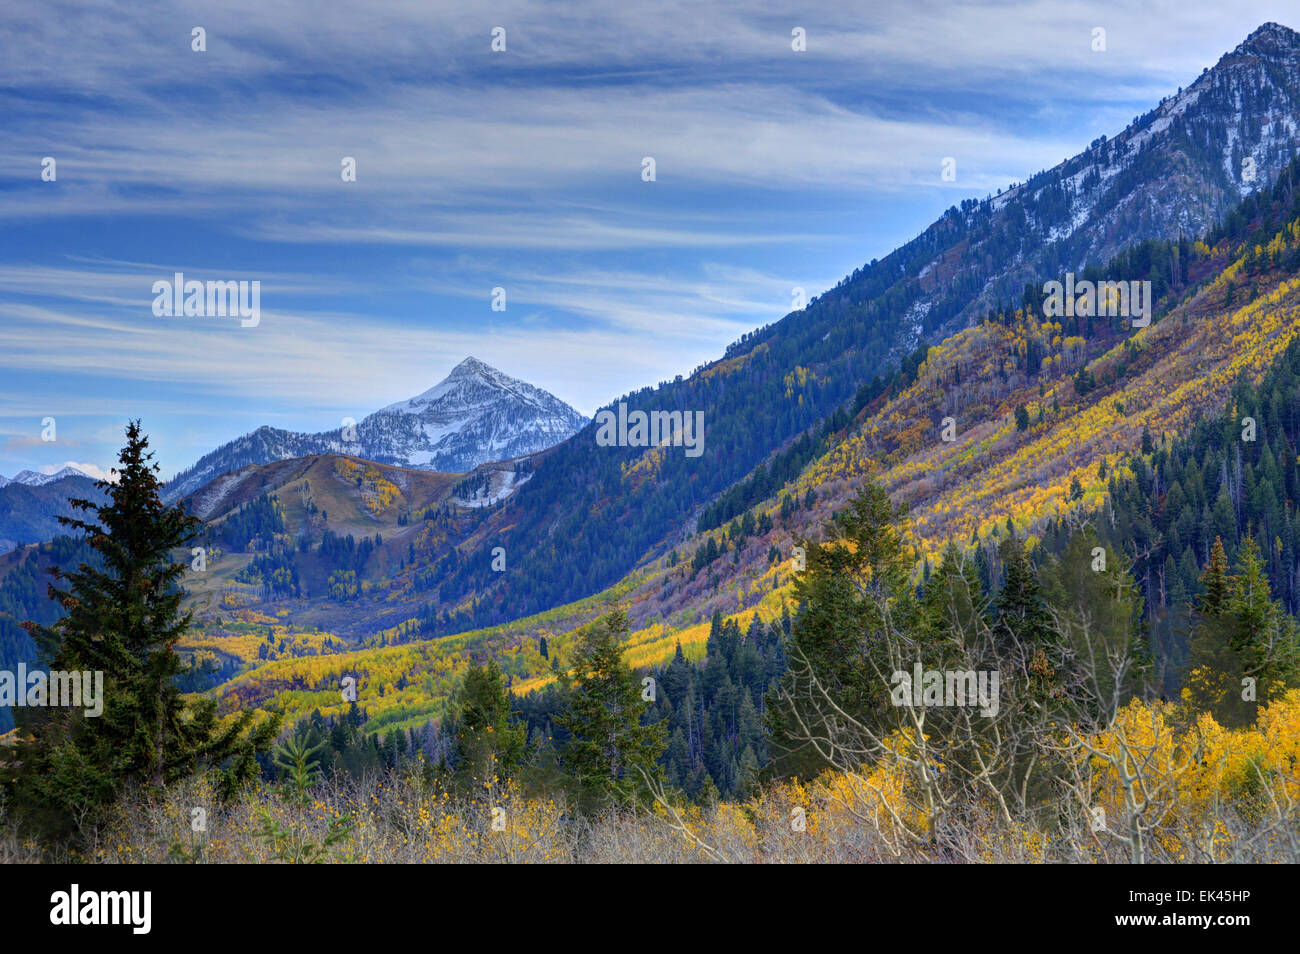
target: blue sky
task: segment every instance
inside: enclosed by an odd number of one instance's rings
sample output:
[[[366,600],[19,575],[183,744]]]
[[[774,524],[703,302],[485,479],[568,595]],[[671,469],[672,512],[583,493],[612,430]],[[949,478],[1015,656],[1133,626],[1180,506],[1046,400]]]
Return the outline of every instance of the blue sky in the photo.
[[[1063,160],[1177,91],[1268,19],[1300,28],[1296,4],[1132,3],[679,3],[537,2],[332,4],[238,0],[146,11],[139,2],[8,4],[0,25],[0,473],[113,462],[126,419],[142,417],[166,476],[257,425],[323,430],[429,388],[468,354],[551,391],[587,414],[625,391],[691,372],[743,333],[787,314],[796,285],[811,297],[919,232],[951,204],[988,194]],[[261,322],[154,317],[152,285],[179,270],[191,279],[261,281]],[[342,157],[356,158],[357,182],[341,181]],[[41,159],[56,158],[57,181],[41,181]],[[956,182],[941,181],[941,161],[957,159]],[[491,51],[492,28],[505,28],[506,52]],[[506,311],[490,310],[491,291],[506,288]],[[655,157],[657,181],[641,180],[644,156]],[[192,28],[206,30],[206,52],[191,50]],[[793,28],[806,30],[806,52],[791,50]],[[1106,52],[1090,49],[1096,26],[1106,29]],[[56,441],[41,440],[45,417],[56,418]]]

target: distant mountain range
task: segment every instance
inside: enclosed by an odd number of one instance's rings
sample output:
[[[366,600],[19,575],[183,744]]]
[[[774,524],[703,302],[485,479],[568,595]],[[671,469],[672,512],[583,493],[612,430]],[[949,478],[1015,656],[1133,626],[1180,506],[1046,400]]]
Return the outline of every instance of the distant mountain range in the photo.
[[[184,498],[217,477],[248,466],[308,456],[339,454],[407,468],[450,473],[467,472],[482,464],[532,454],[568,439],[587,422],[583,415],[550,393],[507,375],[470,356],[457,365],[443,381],[418,396],[380,409],[350,428],[308,434],[264,426],[214,450],[167,483],[164,496],[169,502]]]
[[[0,477],[0,489],[12,484],[19,484],[31,487],[40,487],[70,477],[87,477],[93,480],[97,479],[95,475],[74,465],[68,465],[52,474],[46,474],[26,469],[20,472],[11,478]]]
[[[10,480],[0,479],[0,553],[5,553],[21,545],[46,541],[65,531],[57,519],[78,514],[68,502],[70,498],[101,500],[103,495],[97,487],[95,478],[68,466],[53,475],[37,474],[27,469]]]

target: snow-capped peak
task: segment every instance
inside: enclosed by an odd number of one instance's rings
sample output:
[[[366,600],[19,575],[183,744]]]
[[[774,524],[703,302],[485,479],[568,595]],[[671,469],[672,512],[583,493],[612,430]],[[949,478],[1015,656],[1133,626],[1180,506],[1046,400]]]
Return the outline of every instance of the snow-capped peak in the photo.
[[[551,395],[520,380],[507,375],[471,355],[458,363],[442,381],[415,397],[389,405],[375,413],[416,413],[449,401],[456,404],[475,404],[492,397],[495,392],[510,394],[526,402],[544,402]]]
[[[262,427],[210,453],[166,485],[165,499],[179,499],[216,477],[247,465],[318,454],[339,453],[399,466],[446,472],[467,472],[484,463],[534,454],[568,438],[586,424],[585,416],[546,391],[512,377],[471,356],[458,363],[442,381],[417,396],[382,408],[360,421],[354,428],[311,434]]]
[[[69,464],[53,473],[38,472],[29,469],[21,471],[11,479],[7,480],[0,478],[0,487],[10,483],[16,483],[31,486],[42,486],[67,477],[87,477],[93,479],[99,479],[96,475],[74,464]]]
[[[441,382],[416,397],[386,407],[362,421],[357,428],[358,441],[366,446],[361,455],[383,462],[395,462],[428,469],[465,471],[483,463],[535,452],[567,438],[586,422],[583,416],[548,392],[508,375],[472,356],[460,361]]]
[[[1300,33],[1278,23],[1270,21],[1263,24],[1250,34],[1232,51],[1225,55],[1224,59],[1250,55],[1271,57],[1284,56],[1295,56],[1300,50]]]

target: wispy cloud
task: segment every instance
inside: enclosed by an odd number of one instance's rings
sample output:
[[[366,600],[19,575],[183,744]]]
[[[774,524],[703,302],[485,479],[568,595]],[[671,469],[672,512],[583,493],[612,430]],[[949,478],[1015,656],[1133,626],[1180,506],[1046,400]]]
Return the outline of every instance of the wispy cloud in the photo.
[[[811,296],[923,228],[947,205],[992,192],[1059,161],[1190,81],[1261,21],[1291,16],[1270,6],[1022,0],[958,6],[932,0],[904,4],[828,3],[782,9],[755,2],[624,4],[503,0],[490,6],[399,0],[357,6],[234,0],[218,5],[179,0],[163,11],[131,1],[55,2],[0,12],[0,170],[0,372],[7,384],[0,400],[0,473],[40,453],[51,467],[66,453],[26,441],[35,415],[59,412],[63,433],[104,457],[124,418],[149,412],[165,430],[157,444],[168,468],[190,463],[180,456],[252,424],[315,427],[419,393],[470,352],[589,411],[626,390],[672,377],[712,358],[741,333],[788,313],[795,285]],[[155,319],[149,308],[152,282],[179,270],[191,277],[262,281],[262,324],[253,330],[216,319]],[[492,287],[506,287],[510,307],[499,314],[486,305]],[[943,158],[957,158],[957,182],[939,180]],[[57,181],[40,180],[40,160],[57,159]],[[342,157],[356,158],[357,181],[341,181]],[[506,29],[507,52],[491,52],[491,30]],[[1093,28],[1107,30],[1107,53],[1090,49]],[[206,29],[207,52],[191,50],[192,28]],[[793,28],[806,30],[807,52],[790,48]],[[642,181],[643,158],[655,158],[655,182]]]

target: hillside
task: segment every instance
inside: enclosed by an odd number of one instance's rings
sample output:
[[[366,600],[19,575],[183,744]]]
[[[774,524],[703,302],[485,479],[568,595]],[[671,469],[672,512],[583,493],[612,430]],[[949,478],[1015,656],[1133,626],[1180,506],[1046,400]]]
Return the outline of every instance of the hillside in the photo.
[[[1259,383],[1282,359],[1300,327],[1300,166],[1292,165],[1270,192],[1239,207],[1240,224],[1208,233],[1209,242],[1142,243],[1096,273],[1163,274],[1156,321],[1136,330],[1128,319],[1046,321],[1024,307],[996,316],[931,348],[908,387],[875,398],[836,434],[831,446],[787,482],[725,525],[641,566],[610,592],[510,624],[443,639],[258,667],[222,689],[236,706],[282,704],[294,712],[342,713],[335,689],[343,675],[356,674],[375,726],[413,725],[438,712],[467,661],[492,656],[521,693],[550,683],[579,631],[612,598],[627,606],[635,628],[626,656],[636,667],[667,663],[679,645],[689,659],[702,656],[715,613],[746,628],[752,616],[777,621],[791,608],[792,547],[819,530],[869,473],[909,509],[919,572],[949,543],[991,545],[1010,532],[1033,539],[1074,511],[1086,516],[1106,507],[1111,478],[1127,473],[1132,455],[1147,454],[1222,412],[1237,387]],[[1300,488],[1300,470],[1292,454],[1286,486]],[[956,439],[943,441],[941,418],[953,417]],[[549,660],[538,653],[539,636],[547,639]]]
[[[346,456],[329,454],[247,467],[218,478],[182,501],[205,524],[199,541],[206,549],[206,570],[188,574],[187,587],[204,623],[220,624],[223,610],[234,608],[291,618],[299,626],[326,626],[337,635],[354,640],[405,621],[418,612],[420,603],[405,596],[398,583],[424,567],[413,555],[432,550],[446,551],[472,534],[488,501],[502,499],[529,478],[531,458],[480,466],[469,474],[443,474],[388,465]]]
[[[1300,146],[1300,133],[1293,120],[1300,102],[1300,34],[1267,23],[1193,82],[1112,138],[1100,139],[1066,162],[984,201],[971,199],[952,209],[912,242],[861,269],[796,313],[743,337],[720,359],[685,377],[632,393],[609,406],[625,403],[630,411],[703,412],[706,428],[703,456],[696,458],[649,448],[597,446],[592,424],[540,462],[533,479],[488,519],[483,535],[497,537],[521,572],[508,582],[483,577],[480,566],[443,564],[429,581],[430,606],[421,623],[424,634],[440,635],[512,619],[599,592],[645,561],[669,553],[703,509],[775,452],[817,428],[837,412],[854,410],[853,399],[878,376],[888,380],[900,363],[994,311],[1009,312],[1021,301],[1025,286],[1104,264],[1120,250],[1146,239],[1178,240],[1206,232],[1255,188],[1267,188]],[[1248,157],[1254,162],[1249,182],[1233,173]]]
[[[69,499],[78,498],[100,501],[104,496],[95,486],[95,479],[82,475],[66,475],[45,479],[38,483],[29,483],[16,479],[0,486],[0,554],[23,545],[46,541],[63,532],[57,518],[75,516],[79,514],[69,503]]]

